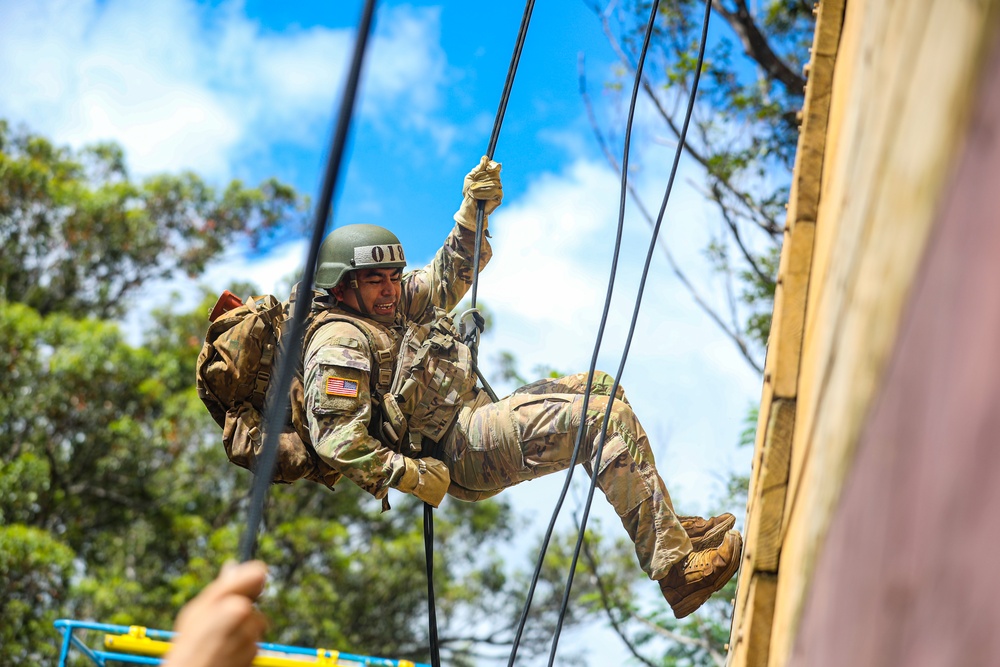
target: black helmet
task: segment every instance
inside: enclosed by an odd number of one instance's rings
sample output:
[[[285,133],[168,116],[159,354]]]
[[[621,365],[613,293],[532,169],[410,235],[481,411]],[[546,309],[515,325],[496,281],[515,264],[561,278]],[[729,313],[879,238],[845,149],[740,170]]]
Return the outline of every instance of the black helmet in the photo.
[[[324,240],[318,255],[319,262],[314,281],[315,287],[327,289],[336,286],[347,272],[360,269],[403,268],[406,264],[403,248],[395,234],[384,228],[369,224],[354,224],[335,228]]]

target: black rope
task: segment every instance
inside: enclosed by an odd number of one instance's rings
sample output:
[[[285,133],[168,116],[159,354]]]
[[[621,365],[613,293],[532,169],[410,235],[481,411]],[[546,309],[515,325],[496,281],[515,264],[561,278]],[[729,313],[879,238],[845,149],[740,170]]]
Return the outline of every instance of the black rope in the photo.
[[[366,0],[359,24],[357,37],[348,75],[344,89],[313,225],[313,231],[302,278],[299,298],[295,299],[293,317],[279,347],[275,385],[269,388],[265,411],[265,436],[263,450],[258,461],[252,489],[246,528],[240,542],[239,553],[241,562],[255,557],[257,538],[267,494],[277,459],[279,438],[288,417],[291,380],[299,364],[305,320],[312,302],[311,291],[320,246],[325,235],[326,223],[330,213],[356,97],[362,64],[373,21],[375,0]]]
[[[440,667],[440,655],[437,628],[435,599],[433,581],[433,506],[428,503],[424,503],[424,531],[425,557],[427,572],[429,620],[429,638],[431,663],[432,667]]]
[[[508,666],[513,666],[543,564],[555,525],[567,495],[582,445],[586,415],[591,393],[591,386],[609,314],[616,276],[623,233],[630,141],[635,109],[641,80],[641,75],[658,9],[659,0],[655,0],[646,26],[643,43],[637,68],[637,73],[631,97],[625,132],[621,177],[622,181],[617,229],[607,291],[597,336],[588,372],[581,410],[581,427],[577,435],[564,483],[545,533],[530,584],[528,593],[516,631]],[[564,606],[559,615],[558,626],[561,627],[566,610]]]
[[[534,0],[528,0],[526,3],[512,57],[509,66],[486,154],[489,159],[493,158],[522,51],[534,6]],[[480,270],[481,246],[484,232],[485,202],[481,201],[477,205],[476,222],[476,231],[474,255],[473,278],[471,292],[471,306],[475,309],[477,300],[478,279]],[[473,368],[483,387],[493,402],[497,402],[498,398],[479,369],[477,349],[473,357]]]
[[[681,155],[684,147],[698,89],[704,58],[711,12],[712,0],[706,0],[702,31],[697,60],[687,107],[667,185],[648,247],[628,333],[618,370],[613,383],[599,438],[597,451],[594,456],[595,460],[600,461],[610,420],[611,410],[632,342],[647,278],[658,235],[675,179]],[[597,480],[596,469],[590,482],[587,499],[581,521],[577,540],[564,591],[564,595],[551,650],[548,666],[553,667],[557,646],[568,604],[576,567],[582,547]],[[641,77],[641,68],[636,74],[637,82]],[[623,184],[622,199],[624,201],[626,194]],[[623,165],[623,183],[626,172]],[[654,13],[658,0],[654,4]]]
[[[505,83],[486,155],[489,159],[493,157],[526,36],[535,0],[529,0],[526,4]],[[434,596],[433,573],[433,508],[430,504],[424,503],[424,524],[425,556],[427,572],[430,637],[432,667],[440,667],[440,662]],[[473,278],[471,292],[471,308],[476,308],[478,279],[480,271],[481,249],[484,230],[484,210],[485,202],[479,201],[477,212]],[[478,345],[472,347],[472,366],[484,389],[494,403],[499,399],[480,370],[478,364]]]

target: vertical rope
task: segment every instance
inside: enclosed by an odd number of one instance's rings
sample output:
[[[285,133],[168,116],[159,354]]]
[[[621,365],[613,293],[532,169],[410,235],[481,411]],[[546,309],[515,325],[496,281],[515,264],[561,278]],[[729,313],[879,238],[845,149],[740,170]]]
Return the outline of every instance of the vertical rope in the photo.
[[[265,438],[253,483],[246,527],[241,539],[239,550],[240,561],[247,561],[254,557],[257,545],[257,536],[263,516],[263,509],[277,459],[279,437],[288,418],[291,381],[299,362],[305,320],[311,305],[311,288],[314,278],[319,249],[325,234],[326,222],[330,214],[349,128],[352,117],[364,57],[373,22],[375,0],[366,0],[363,10],[347,79],[345,85],[313,224],[313,231],[301,282],[308,297],[296,298],[291,323],[278,350],[275,385],[269,388],[265,411]]]
[[[534,0],[528,0],[526,3],[512,57],[509,66],[486,154],[489,159],[493,158],[508,104],[511,92],[534,6]],[[485,202],[481,201],[477,205],[473,276],[471,291],[471,307],[476,308],[481,256],[481,248],[484,232]],[[494,403],[499,399],[478,367],[478,349],[473,349],[473,368],[483,387]]]
[[[598,446],[594,456],[595,460],[601,461],[613,405],[630,349],[653,254],[661,225],[672,190],[693,111],[699,85],[704,58],[711,12],[712,0],[705,0],[704,18],[698,56],[693,76],[692,86],[667,185],[648,247],[625,346],[617,372],[609,394],[609,399],[598,441]],[[581,551],[597,481],[596,471],[591,477],[588,494],[564,591],[563,599],[550,653],[548,667],[553,666],[578,560]],[[626,194],[623,184],[622,196],[623,202]],[[641,69],[637,71],[637,82],[641,75]],[[623,167],[623,183],[626,172]]]
[[[631,96],[624,140],[619,213],[612,262],[604,305],[590,364],[580,414],[586,415],[590,399],[592,382],[609,314],[611,301],[613,295],[623,233],[628,166],[631,135],[642,72],[658,10],[659,0],[654,0],[646,26],[635,79]],[[513,667],[515,658],[527,619],[548,546],[559,514],[565,501],[581,449],[584,431],[582,419],[566,474],[564,484],[555,506],[541,546],[527,596],[516,631],[508,666]],[[553,646],[557,643],[558,632],[562,625],[566,607],[562,607],[559,615],[557,631]]]

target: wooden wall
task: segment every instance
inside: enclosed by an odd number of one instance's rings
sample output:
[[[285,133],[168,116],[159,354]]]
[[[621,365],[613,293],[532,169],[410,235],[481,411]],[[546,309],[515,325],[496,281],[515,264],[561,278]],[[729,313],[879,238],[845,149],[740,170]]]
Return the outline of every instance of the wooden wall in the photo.
[[[900,326],[926,265],[928,244],[938,222],[978,99],[984,99],[982,73],[996,29],[999,0],[822,0],[817,9],[817,26],[787,222],[761,406],[748,507],[746,545],[733,626],[729,665],[784,667],[792,656],[830,526],[842,510],[844,485],[855,466],[859,444],[884,385],[889,361],[900,352]]]

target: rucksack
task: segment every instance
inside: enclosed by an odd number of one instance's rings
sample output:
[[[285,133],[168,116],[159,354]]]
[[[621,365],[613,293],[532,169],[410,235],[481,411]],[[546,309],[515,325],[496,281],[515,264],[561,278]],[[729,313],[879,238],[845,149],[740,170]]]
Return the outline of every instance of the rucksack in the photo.
[[[223,442],[227,456],[234,464],[253,471],[263,447],[263,412],[277,351],[296,296],[297,286],[286,303],[271,295],[248,297],[246,304],[226,289],[209,315],[210,324],[196,367],[196,383],[199,396],[223,431]],[[333,489],[342,476],[319,457],[312,445],[305,413],[302,365],[300,357],[290,388],[290,412],[279,438],[279,450],[272,478],[273,483],[290,483],[305,478]],[[311,336],[324,325],[333,321],[346,321],[356,326],[367,339],[373,360],[371,379],[373,396],[380,396],[387,391],[392,378],[393,344],[388,334],[359,318],[331,310],[328,296],[312,292],[313,304],[306,325],[302,350],[306,349]]]
[[[234,464],[253,471],[263,446],[262,424],[265,401],[281,337],[282,328],[288,317],[288,305],[271,295],[249,297],[245,304],[227,289],[220,298],[209,317],[210,324],[196,367],[197,393],[223,431],[223,442],[227,456]],[[291,411],[279,439],[279,450],[272,481],[276,483],[290,483],[305,478],[332,488],[341,476],[318,457],[309,440],[308,427],[302,414],[302,379],[300,362],[291,389]]]

